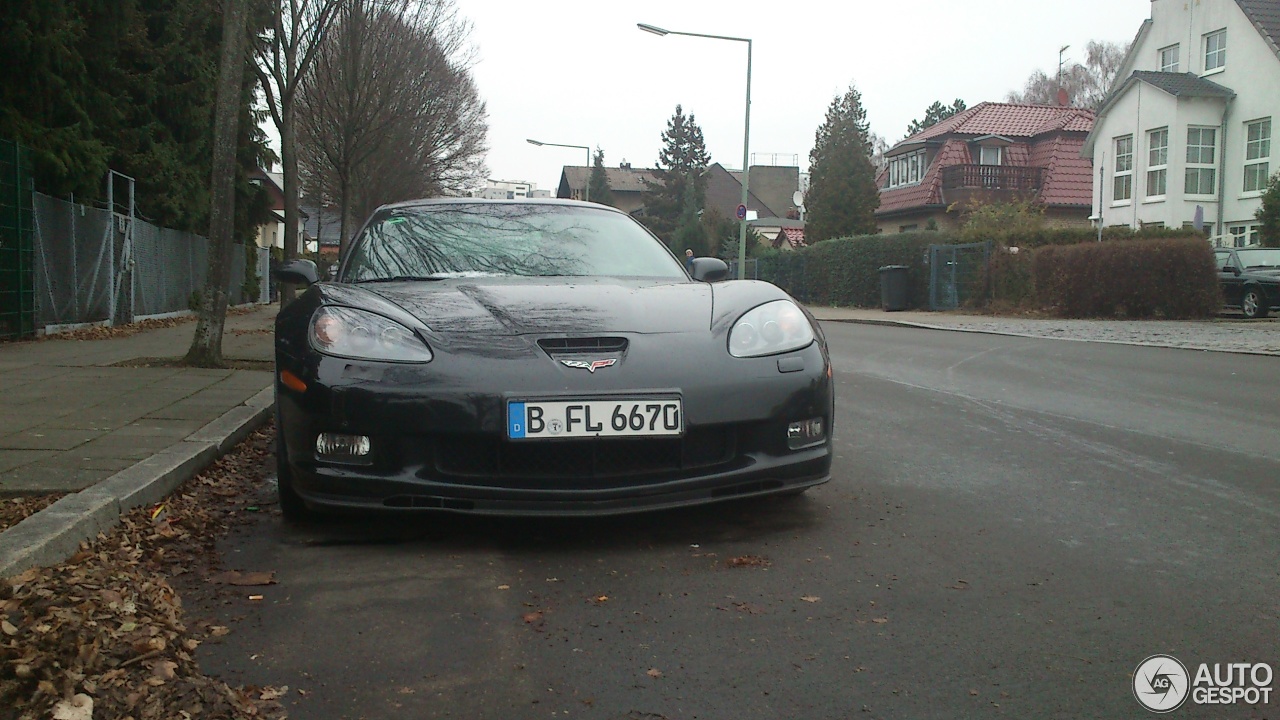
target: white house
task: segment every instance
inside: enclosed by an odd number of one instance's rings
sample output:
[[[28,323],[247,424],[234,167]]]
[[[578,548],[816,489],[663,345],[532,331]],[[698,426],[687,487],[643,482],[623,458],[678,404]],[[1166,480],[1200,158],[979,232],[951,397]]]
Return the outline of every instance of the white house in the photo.
[[[1104,226],[1186,227],[1201,222],[1206,231],[1233,246],[1257,243],[1256,211],[1269,177],[1280,163],[1272,138],[1280,112],[1280,0],[1151,0],[1151,18],[1144,22],[1119,72],[1117,85],[1102,106],[1083,152],[1095,162],[1094,215]]]

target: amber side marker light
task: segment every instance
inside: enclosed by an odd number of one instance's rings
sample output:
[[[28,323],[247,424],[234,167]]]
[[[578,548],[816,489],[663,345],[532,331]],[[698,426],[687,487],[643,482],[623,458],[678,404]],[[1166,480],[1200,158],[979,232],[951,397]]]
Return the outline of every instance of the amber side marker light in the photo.
[[[307,388],[306,383],[289,371],[285,370],[280,373],[280,377],[283,384],[290,389],[299,392],[305,392]]]

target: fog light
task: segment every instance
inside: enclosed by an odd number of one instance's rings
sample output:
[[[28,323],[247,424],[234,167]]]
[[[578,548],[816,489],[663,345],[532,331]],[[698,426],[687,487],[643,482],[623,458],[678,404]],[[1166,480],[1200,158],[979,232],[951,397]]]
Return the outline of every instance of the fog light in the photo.
[[[814,418],[808,420],[790,423],[787,430],[787,437],[788,447],[793,450],[800,449],[820,444],[825,441],[824,423],[822,418]]]
[[[322,459],[340,461],[361,461],[369,455],[371,447],[370,440],[367,436],[329,433],[321,433],[316,439],[316,452]]]

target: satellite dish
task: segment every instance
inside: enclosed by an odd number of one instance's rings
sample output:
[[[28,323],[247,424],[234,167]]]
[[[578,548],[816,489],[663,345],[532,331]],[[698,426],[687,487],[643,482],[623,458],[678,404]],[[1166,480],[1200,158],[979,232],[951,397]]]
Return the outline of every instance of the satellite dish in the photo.
[[[797,207],[802,207],[804,203],[804,193],[798,190],[793,194],[793,204]]]

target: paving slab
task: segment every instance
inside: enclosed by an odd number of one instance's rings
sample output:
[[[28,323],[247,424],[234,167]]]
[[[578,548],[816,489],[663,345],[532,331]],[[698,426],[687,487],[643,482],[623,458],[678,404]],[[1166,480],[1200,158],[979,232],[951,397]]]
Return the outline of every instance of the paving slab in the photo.
[[[38,342],[0,343],[0,367],[12,369],[0,374],[0,494],[9,495],[83,489],[104,478],[103,474],[167,449],[271,386],[272,372],[141,365],[143,359],[180,358],[188,349],[195,326],[194,322],[117,337],[79,340],[52,337]],[[265,306],[250,313],[229,315],[223,344],[227,356],[270,360],[273,355],[273,325],[276,306]]]

